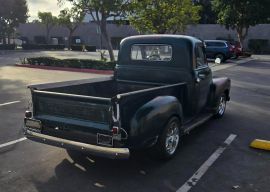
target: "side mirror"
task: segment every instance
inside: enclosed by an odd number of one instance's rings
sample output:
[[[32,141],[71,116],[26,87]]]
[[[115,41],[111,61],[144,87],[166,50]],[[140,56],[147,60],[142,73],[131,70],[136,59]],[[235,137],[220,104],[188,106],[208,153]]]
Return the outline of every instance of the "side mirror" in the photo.
[[[220,58],[216,58],[215,60],[215,64],[221,64],[221,59]]]

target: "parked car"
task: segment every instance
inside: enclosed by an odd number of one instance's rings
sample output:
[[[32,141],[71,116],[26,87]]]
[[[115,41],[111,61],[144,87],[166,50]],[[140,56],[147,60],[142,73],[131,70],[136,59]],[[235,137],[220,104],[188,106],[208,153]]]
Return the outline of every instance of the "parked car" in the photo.
[[[238,57],[243,55],[243,50],[241,45],[240,42],[236,41],[230,41],[230,43],[233,49],[232,59],[237,59]]]
[[[228,59],[230,59],[233,55],[234,51],[232,46],[231,45],[228,41],[218,40],[205,40],[204,43],[205,43],[205,47],[206,57],[209,59],[213,59],[220,58],[222,62],[224,62]]]
[[[68,149],[73,149],[91,154],[110,158],[125,159],[129,157],[132,150],[138,150],[151,149],[159,158],[168,159],[175,155],[182,137],[196,127],[213,117],[220,118],[225,114],[226,102],[230,100],[230,79],[223,77],[213,78],[211,70],[206,61],[203,42],[193,37],[176,35],[146,35],[126,38],[121,43],[118,62],[114,76],[103,78],[29,86],[32,96],[33,110],[25,112],[25,134],[28,139],[43,143]]]

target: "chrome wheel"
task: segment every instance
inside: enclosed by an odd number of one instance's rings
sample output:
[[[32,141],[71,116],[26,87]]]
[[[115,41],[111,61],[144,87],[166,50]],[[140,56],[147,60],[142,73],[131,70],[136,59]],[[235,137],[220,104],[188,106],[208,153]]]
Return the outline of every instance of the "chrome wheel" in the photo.
[[[222,54],[217,54],[215,58],[216,59],[218,58],[222,61],[220,62],[224,62],[224,55]]]
[[[218,108],[218,113],[221,115],[223,115],[225,111],[226,107],[226,100],[224,96],[223,95],[220,99],[219,105]]]
[[[216,108],[216,110],[214,116],[216,118],[220,118],[224,115],[226,108],[226,97],[227,96],[223,95],[219,98]]]
[[[165,148],[168,154],[170,155],[174,154],[178,146],[179,142],[179,130],[178,123],[174,121],[172,122],[171,122],[170,126],[166,135]]]

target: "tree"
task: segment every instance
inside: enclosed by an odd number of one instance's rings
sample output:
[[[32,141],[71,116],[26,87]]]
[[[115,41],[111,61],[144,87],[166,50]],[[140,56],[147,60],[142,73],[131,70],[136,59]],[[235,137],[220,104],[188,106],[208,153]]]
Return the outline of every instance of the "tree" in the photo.
[[[10,0],[8,1],[4,0],[0,0],[0,5],[1,3],[0,10],[0,34],[4,40],[5,43],[5,41],[6,36],[8,39],[8,43],[10,43],[10,37],[13,32],[14,34],[15,29],[20,23],[24,23],[26,22],[28,17],[27,12],[28,14],[28,8],[26,0]]]
[[[65,26],[69,31],[69,37],[68,41],[69,43],[68,45],[70,50],[71,48],[71,44],[72,36],[76,30],[83,20],[85,16],[84,11],[75,7],[74,7],[70,9],[67,8],[61,11],[58,17],[58,20],[59,24]]]
[[[257,24],[270,22],[270,11],[269,13],[270,5],[270,0],[213,0],[212,2],[214,11],[216,11],[218,15],[218,23],[224,25],[227,29],[231,28],[236,30],[238,37],[239,41],[242,46],[244,41],[248,34],[249,27]]]
[[[111,61],[115,61],[112,44],[111,42],[111,38],[108,33],[107,28],[107,21],[109,18],[113,19],[118,18],[116,19],[121,19],[125,14],[128,8],[129,2],[129,0],[57,0],[61,2],[66,1],[74,2],[73,3],[74,7],[78,7],[82,10],[83,10],[90,15],[94,23],[96,23],[99,28],[102,35],[105,40],[106,40],[109,54],[110,56]]]
[[[188,24],[197,23],[200,19],[199,15],[200,7],[193,4],[191,0],[147,0],[141,1],[137,0],[132,2],[132,11],[130,15],[130,22],[139,32],[144,33],[160,33],[158,34],[170,33],[183,32]]]
[[[196,0],[198,1],[194,1],[195,6],[196,5],[200,5],[201,7],[200,16],[201,18],[199,22],[201,24],[216,24],[217,22],[217,15],[212,9],[212,5],[210,0]]]
[[[41,23],[45,25],[46,29],[46,40],[49,45],[50,42],[50,33],[53,27],[57,25],[58,22],[57,17],[53,16],[51,12],[38,12],[38,17]]]

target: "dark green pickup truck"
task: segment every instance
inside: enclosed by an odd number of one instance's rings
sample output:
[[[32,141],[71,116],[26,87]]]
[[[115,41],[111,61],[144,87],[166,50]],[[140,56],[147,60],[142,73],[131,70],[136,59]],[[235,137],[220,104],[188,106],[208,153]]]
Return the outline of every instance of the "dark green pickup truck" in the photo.
[[[213,117],[222,117],[226,107],[226,102],[230,100],[230,81],[227,77],[212,78],[212,73],[207,63],[204,50],[203,42],[194,37],[175,35],[146,35],[126,38],[121,43],[118,61],[114,76],[103,78],[29,86],[32,96],[33,108],[25,113],[25,125],[24,129],[26,137],[31,140],[68,149],[79,150],[91,154],[111,158],[125,159],[129,157],[132,150],[150,149],[162,158],[170,158],[174,156],[183,136],[199,125]]]

